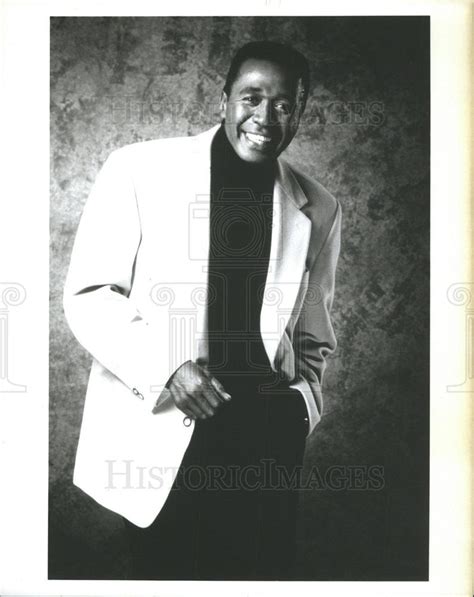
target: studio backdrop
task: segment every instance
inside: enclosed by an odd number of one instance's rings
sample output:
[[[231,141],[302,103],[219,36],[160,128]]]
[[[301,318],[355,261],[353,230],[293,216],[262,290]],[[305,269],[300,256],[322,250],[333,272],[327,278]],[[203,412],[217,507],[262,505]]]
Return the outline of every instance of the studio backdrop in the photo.
[[[340,201],[343,212],[342,245],[338,267],[332,317],[338,345],[324,376],[324,416],[307,443],[304,477],[308,482],[301,491],[298,534],[298,578],[306,580],[428,580],[429,470],[429,318],[430,210],[429,187],[430,34],[428,17],[275,17],[85,18],[51,18],[50,427],[49,577],[69,579],[126,579],[129,558],[120,517],[98,506],[71,483],[91,359],[69,331],[62,309],[62,292],[74,238],[85,201],[101,166],[112,150],[137,141],[198,134],[219,122],[219,98],[234,50],[249,41],[266,39],[290,43],[310,60],[311,84],[307,107],[295,139],[283,157],[326,187]]]

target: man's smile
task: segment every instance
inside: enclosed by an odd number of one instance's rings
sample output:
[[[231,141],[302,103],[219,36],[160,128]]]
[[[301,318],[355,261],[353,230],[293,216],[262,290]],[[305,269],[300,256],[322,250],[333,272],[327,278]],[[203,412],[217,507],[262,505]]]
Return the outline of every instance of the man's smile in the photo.
[[[274,140],[272,137],[258,133],[253,133],[245,131],[242,131],[245,139],[247,143],[252,149],[263,150],[269,149],[274,144]]]

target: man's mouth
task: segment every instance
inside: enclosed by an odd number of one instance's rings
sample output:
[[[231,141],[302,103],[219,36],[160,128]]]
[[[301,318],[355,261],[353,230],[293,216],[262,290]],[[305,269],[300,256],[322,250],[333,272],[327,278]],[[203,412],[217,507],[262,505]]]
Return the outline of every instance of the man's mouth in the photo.
[[[244,131],[244,135],[248,143],[253,147],[259,148],[259,149],[268,147],[272,143],[273,139],[270,137],[265,135],[252,133]]]

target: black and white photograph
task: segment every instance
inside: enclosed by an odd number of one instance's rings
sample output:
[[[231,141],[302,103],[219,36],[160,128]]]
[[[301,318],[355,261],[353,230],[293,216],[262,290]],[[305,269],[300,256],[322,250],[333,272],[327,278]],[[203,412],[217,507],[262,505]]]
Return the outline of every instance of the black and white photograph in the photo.
[[[260,18],[256,17],[51,18],[51,270],[49,578],[164,580],[424,580],[428,579],[430,194],[429,143],[429,17]]]
[[[6,596],[262,596],[305,595],[379,597],[472,596],[472,417],[474,338],[472,322],[472,0],[323,1],[277,0],[157,4],[146,0],[4,2],[0,6],[0,143],[2,151],[0,306],[0,594]]]

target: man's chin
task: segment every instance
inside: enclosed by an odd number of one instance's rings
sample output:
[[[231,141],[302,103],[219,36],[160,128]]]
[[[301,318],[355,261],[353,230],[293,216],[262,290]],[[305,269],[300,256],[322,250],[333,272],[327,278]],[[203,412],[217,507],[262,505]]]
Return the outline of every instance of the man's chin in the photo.
[[[241,159],[247,162],[254,163],[264,163],[274,159],[278,156],[273,148],[264,149],[254,148],[248,145],[245,140],[239,140],[238,149],[237,153]]]

